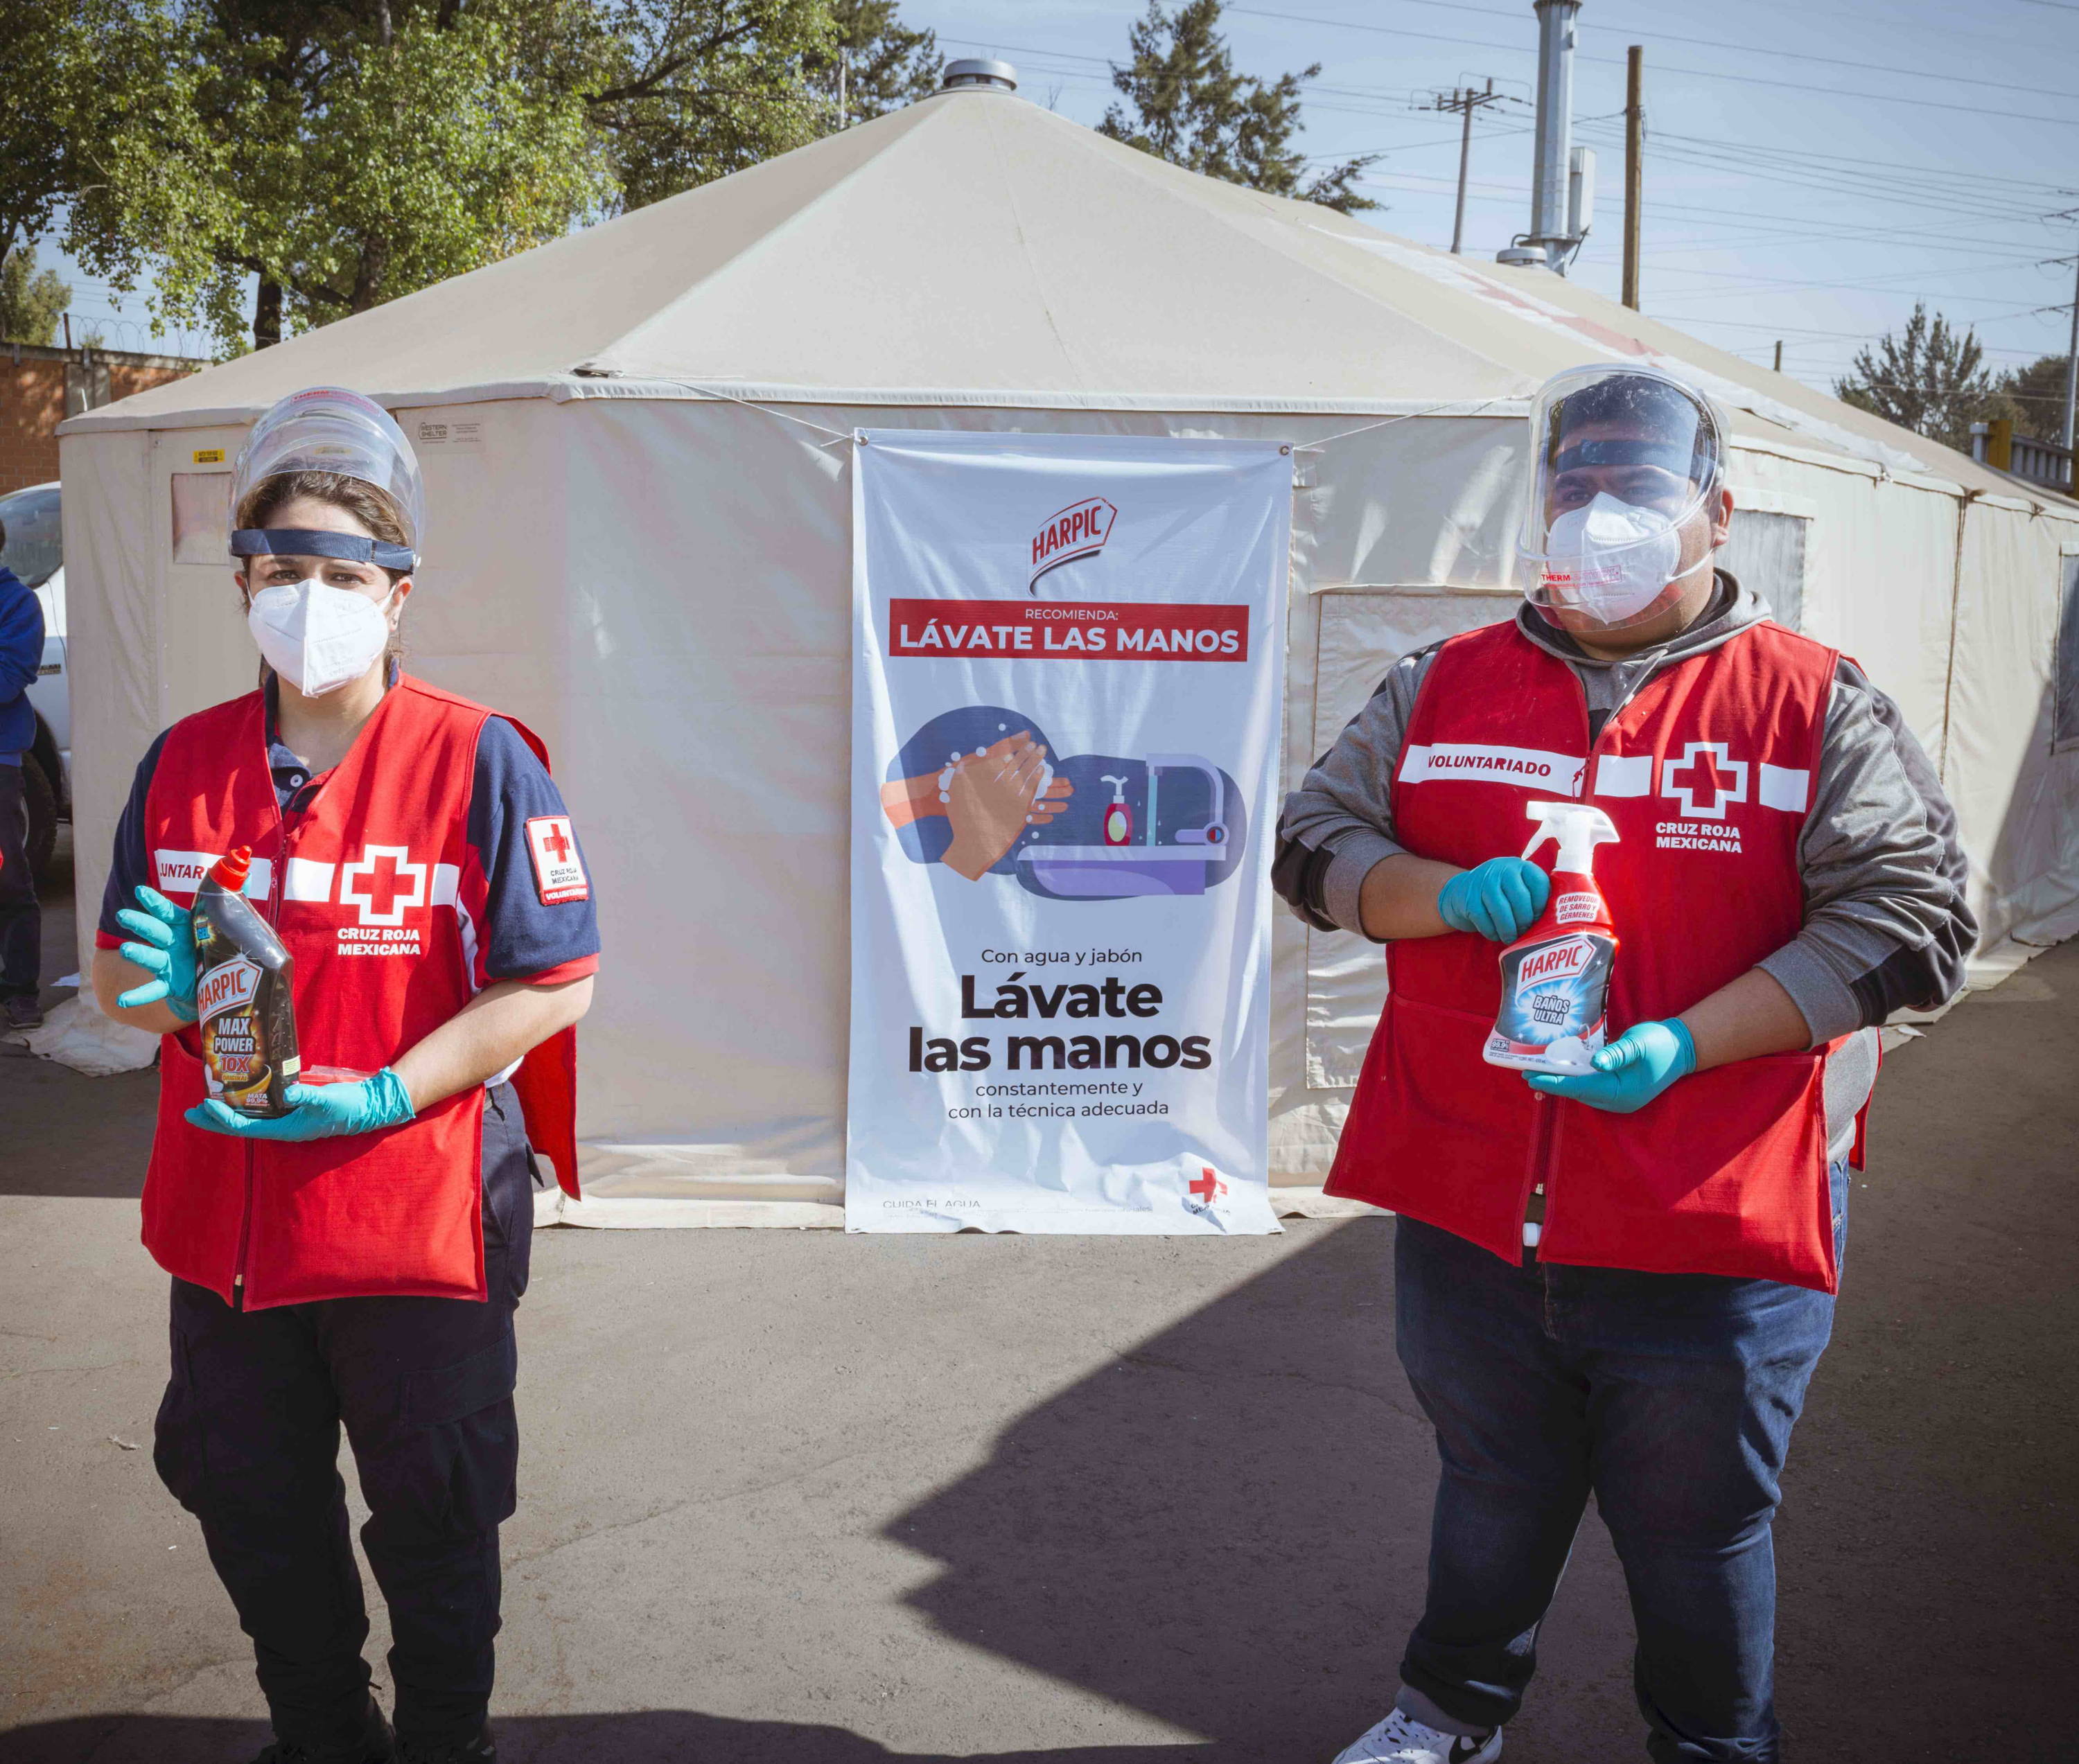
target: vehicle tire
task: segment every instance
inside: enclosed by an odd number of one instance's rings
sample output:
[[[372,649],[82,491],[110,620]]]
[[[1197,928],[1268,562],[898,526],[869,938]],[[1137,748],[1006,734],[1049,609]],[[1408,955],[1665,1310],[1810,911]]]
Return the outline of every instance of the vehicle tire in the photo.
[[[58,817],[56,795],[49,780],[34,755],[24,754],[22,766],[28,824],[26,854],[30,872],[40,884],[49,879],[56,839]]]

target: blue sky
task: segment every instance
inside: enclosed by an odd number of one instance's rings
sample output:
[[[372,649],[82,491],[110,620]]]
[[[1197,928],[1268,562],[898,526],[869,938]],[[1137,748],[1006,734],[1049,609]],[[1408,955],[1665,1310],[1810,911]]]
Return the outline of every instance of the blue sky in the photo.
[[[1762,364],[1781,338],[1786,372],[1826,387],[1861,343],[1902,322],[1917,299],[1977,329],[1996,367],[2065,349],[2073,298],[2073,266],[2043,262],[2079,252],[2079,219],[2048,219],[2079,204],[2079,0],[1901,0],[1894,4],[1796,0],[1585,0],[1575,85],[1576,137],[1600,153],[1597,224],[1574,274],[1613,296],[1619,286],[1625,48],[1644,45],[1648,124],[1642,286],[1646,311]],[[1449,245],[1457,163],[1458,119],[1420,109],[1435,90],[1486,80],[1527,98],[1535,65],[1536,22],[1529,0],[1268,0],[1228,7],[1227,29],[1238,66],[1264,77],[1320,62],[1307,107],[1307,152],[1326,159],[1383,152],[1363,189],[1387,206],[1367,223],[1438,247]],[[948,55],[997,52],[1020,66],[1023,94],[1086,124],[1098,121],[1111,95],[1108,73],[1145,0],[904,0],[905,19],[936,29]],[[1475,129],[1466,251],[1487,258],[1527,225],[1531,141],[1527,102],[1490,110]],[[74,309],[120,348],[181,348],[180,336],[153,337],[136,299],[114,318],[108,291],[62,263],[75,288]]]
[[[1576,139],[1599,150],[1597,224],[1573,274],[1613,297],[1620,289],[1625,50],[1644,47],[1648,128],[1642,270],[1644,309],[1720,346],[1765,364],[1780,336],[1787,373],[1826,387],[1862,342],[1902,323],[1917,298],[1977,329],[1995,366],[2066,349],[2069,314],[2036,311],[2072,301],[2073,267],[2039,264],[2079,251],[2079,220],[2043,218],[2079,206],[2079,10],[2071,0],[1910,0],[1880,5],[1843,0],[1585,0],[1575,73]],[[1486,81],[1529,98],[1537,33],[1530,0],[1261,0],[1228,6],[1227,31],[1238,67],[1261,76],[1321,63],[1307,111],[1307,153],[1330,158],[1383,151],[1363,190],[1387,207],[1366,223],[1439,247],[1449,244],[1457,167],[1457,119],[1417,109],[1436,90]],[[1127,30],[1145,0],[906,0],[905,18],[937,30],[948,53],[1000,52],[1023,69],[1024,94],[1094,123],[1110,97],[1106,61],[1123,59]],[[1466,249],[1487,258],[1529,224],[1530,109],[1526,103],[1495,107],[1475,130]]]

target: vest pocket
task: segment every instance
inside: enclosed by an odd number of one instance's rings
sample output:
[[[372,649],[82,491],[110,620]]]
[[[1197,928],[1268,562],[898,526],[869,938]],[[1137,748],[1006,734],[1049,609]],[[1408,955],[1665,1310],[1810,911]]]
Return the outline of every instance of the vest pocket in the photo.
[[[1520,1252],[1521,1228],[1534,1096],[1518,1072],[1487,1064],[1482,1056],[1492,1018],[1413,999],[1397,992],[1389,994],[1342,1136],[1328,1193],[1359,1198],[1440,1227],[1512,1260]]]
[[[1554,1138],[1540,1258],[1654,1272],[1705,1273],[1770,1279],[1832,1292],[1838,1281],[1823,1114],[1823,1055],[1796,1051],[1737,1062],[1690,1076],[1633,1115],[1614,1114],[1562,1101]]]

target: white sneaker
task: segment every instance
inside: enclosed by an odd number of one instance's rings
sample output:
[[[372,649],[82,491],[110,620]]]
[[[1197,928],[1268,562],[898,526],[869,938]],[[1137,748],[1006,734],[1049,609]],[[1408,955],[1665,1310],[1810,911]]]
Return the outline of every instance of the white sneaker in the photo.
[[[1396,1709],[1337,1756],[1333,1764],[1487,1764],[1501,1755],[1503,1738],[1500,1728],[1480,1739],[1441,1733]]]

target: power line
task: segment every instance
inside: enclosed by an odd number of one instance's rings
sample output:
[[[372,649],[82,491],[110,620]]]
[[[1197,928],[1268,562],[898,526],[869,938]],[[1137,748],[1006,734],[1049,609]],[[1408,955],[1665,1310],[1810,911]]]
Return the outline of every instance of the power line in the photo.
[[[1475,40],[1252,7],[1229,6],[1228,11],[1299,23],[1483,48],[1490,52],[1535,53],[1533,46],[1499,44],[1489,40]],[[1713,79],[1819,94],[1837,100],[1851,99],[1897,104],[1897,94],[1859,94],[1832,86],[1815,86],[1720,71],[1664,67],[1656,69],[1660,77]],[[1912,100],[1917,108],[1942,110],[1997,119],[2007,123],[2024,122],[2079,127],[2079,118],[2046,116],[1948,103],[1929,99]],[[1622,59],[1587,55],[1576,51],[1576,62],[1617,66],[1625,65]]]
[[[1825,65],[1854,68],[1864,72],[1939,80],[2060,98],[2070,96],[2065,90],[2030,87],[2006,82],[1813,54],[1808,52],[1772,48],[1751,43],[1732,43],[1631,26],[1605,27],[1613,34],[1758,55]],[[1460,14],[1475,14],[1522,22],[1520,10],[1463,5],[1458,0],[1403,0],[1403,3],[1432,6]],[[1245,6],[1229,6],[1229,11],[1281,17],[1287,15]],[[1392,27],[1370,27],[1374,29],[1392,30]],[[1336,21],[1309,20],[1316,23]]]
[[[1664,159],[1834,194],[1936,212],[2016,220],[2039,220],[2046,218],[2042,211],[2004,198],[1975,197],[1965,192],[1934,190],[1918,195],[1897,194],[1896,187],[1868,173],[1835,172],[1813,166],[1814,176],[1800,176],[1798,166],[1772,160],[1696,151],[1672,138],[1654,137],[1657,152]],[[1583,127],[1582,133],[1608,141],[1608,133]]]

